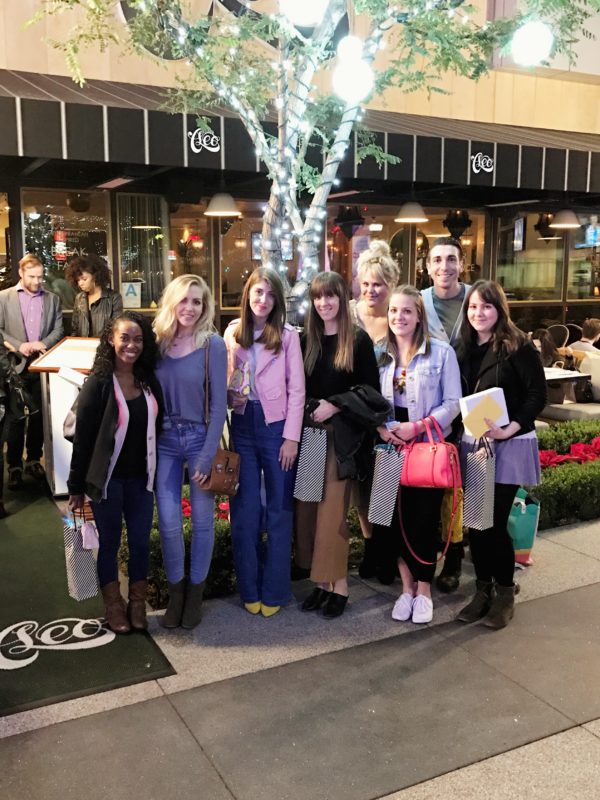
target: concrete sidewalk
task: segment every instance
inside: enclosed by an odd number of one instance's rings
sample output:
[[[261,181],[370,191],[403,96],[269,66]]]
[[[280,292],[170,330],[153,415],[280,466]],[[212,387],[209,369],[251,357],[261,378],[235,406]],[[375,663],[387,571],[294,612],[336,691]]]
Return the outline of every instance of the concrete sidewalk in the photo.
[[[175,676],[0,719],[0,765],[4,800],[27,796],[49,800],[85,794],[89,798],[171,797],[249,800],[318,797],[340,800],[452,798],[597,798],[600,757],[600,525],[592,523],[544,533],[535,546],[535,566],[517,576],[522,586],[515,621],[503,631],[493,632],[480,625],[460,626],[452,618],[473,587],[469,569],[458,594],[436,598],[434,624],[423,627],[391,621],[390,611],[399,587],[386,588],[353,579],[349,611],[339,620],[328,621],[290,606],[270,620],[248,616],[234,599],[208,602],[202,625],[192,633],[165,633],[153,619],[152,633],[177,671]],[[310,589],[306,584],[295,584],[299,598]]]

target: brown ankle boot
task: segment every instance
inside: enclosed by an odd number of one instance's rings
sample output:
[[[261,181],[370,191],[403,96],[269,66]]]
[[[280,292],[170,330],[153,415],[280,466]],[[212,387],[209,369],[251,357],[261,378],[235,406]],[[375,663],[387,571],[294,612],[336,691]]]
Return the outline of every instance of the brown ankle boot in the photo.
[[[495,589],[495,595],[492,601],[490,609],[483,622],[488,627],[496,629],[501,629],[507,625],[514,615],[515,596],[518,592],[518,587],[515,585],[506,587],[496,584]]]
[[[118,581],[114,581],[101,587],[101,591],[103,596],[105,607],[105,617],[109,628],[114,632],[118,634],[128,633],[131,629],[130,625],[125,612],[125,604],[120,592]]]
[[[147,630],[148,625],[146,615],[146,602],[147,580],[140,580],[142,581],[130,582],[129,587],[129,602],[127,610],[127,615],[132,628],[135,630]]]

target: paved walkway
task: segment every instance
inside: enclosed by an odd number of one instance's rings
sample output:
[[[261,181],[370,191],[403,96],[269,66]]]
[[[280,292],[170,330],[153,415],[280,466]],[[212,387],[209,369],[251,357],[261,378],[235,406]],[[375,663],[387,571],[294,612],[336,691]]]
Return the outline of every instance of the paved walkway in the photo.
[[[535,566],[518,575],[522,588],[515,620],[505,631],[493,632],[480,625],[460,626],[452,618],[473,587],[469,569],[458,594],[436,598],[435,623],[425,627],[392,622],[389,612],[398,587],[388,589],[353,579],[350,610],[339,620],[327,621],[290,607],[272,619],[252,618],[233,599],[207,602],[204,623],[193,633],[165,633],[152,621],[153,634],[177,670],[177,675],[0,719],[0,769],[3,799],[85,797],[91,800],[145,798],[268,800],[323,798],[330,800],[426,800],[527,798],[531,800],[597,799],[600,760],[600,524],[592,523],[544,533],[535,548]],[[310,589],[305,583],[294,585],[300,598]]]

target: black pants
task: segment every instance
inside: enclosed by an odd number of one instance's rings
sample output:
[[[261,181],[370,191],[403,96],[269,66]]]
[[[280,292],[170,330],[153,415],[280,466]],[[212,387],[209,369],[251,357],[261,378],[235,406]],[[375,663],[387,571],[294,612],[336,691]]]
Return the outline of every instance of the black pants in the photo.
[[[515,557],[513,543],[507,529],[508,519],[516,492],[519,487],[515,485],[495,483],[494,515],[494,527],[481,531],[469,529],[469,543],[477,580],[489,582],[495,580],[500,586],[513,586]]]
[[[26,372],[21,376],[27,390],[31,395],[33,401],[38,409],[36,413],[30,415],[25,419],[11,419],[6,436],[7,446],[7,458],[8,468],[22,467],[22,460],[24,445],[26,440],[27,461],[39,461],[42,455],[43,445],[43,427],[41,389],[41,379],[39,374]],[[27,433],[25,430],[27,421]]]
[[[378,525],[374,526],[373,536],[378,542],[378,551],[391,555],[396,559],[401,558],[408,566],[415,580],[431,583],[435,574],[441,505],[444,493],[443,489],[400,487],[399,493],[404,531],[411,548],[421,560],[434,563],[422,564],[411,553],[405,541],[401,530],[397,504],[394,512],[390,528]]]

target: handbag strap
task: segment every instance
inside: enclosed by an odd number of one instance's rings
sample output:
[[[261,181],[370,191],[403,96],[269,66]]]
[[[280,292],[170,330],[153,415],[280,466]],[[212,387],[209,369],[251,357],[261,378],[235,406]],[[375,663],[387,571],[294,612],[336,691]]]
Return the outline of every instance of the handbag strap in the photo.
[[[401,497],[402,487],[399,488],[398,495],[398,511],[400,527],[403,538],[408,550],[414,559],[420,564],[430,566],[436,564],[445,557],[450,546],[452,529],[458,506],[457,499],[457,487],[453,486],[453,505],[447,533],[446,543],[440,556],[435,561],[427,561],[420,558],[415,552],[408,540],[403,523],[401,505]]]

